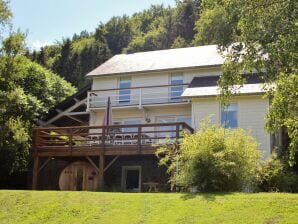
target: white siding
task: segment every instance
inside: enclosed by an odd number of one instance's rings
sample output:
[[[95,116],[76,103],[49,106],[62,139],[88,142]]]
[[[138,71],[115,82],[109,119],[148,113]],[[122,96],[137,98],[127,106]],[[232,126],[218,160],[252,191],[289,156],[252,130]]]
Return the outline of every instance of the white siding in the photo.
[[[222,72],[220,67],[213,67],[211,68],[207,68],[188,70],[182,70],[170,72],[148,73],[146,74],[142,73],[131,75],[132,83],[132,87],[150,86],[165,85],[169,85],[170,75],[173,74],[180,74],[180,73],[184,75],[184,83],[190,83],[193,78],[199,76],[203,77],[204,76],[219,76]],[[93,82],[92,89],[95,90],[105,89],[118,88],[118,84],[120,75],[116,76],[100,77],[93,78]],[[131,76],[129,75],[122,75],[125,76]]]
[[[186,84],[190,83],[194,77],[199,76],[212,76],[221,74],[221,70],[220,67],[211,67],[213,68],[192,69],[182,70],[170,72],[141,73],[130,75],[122,75],[103,77],[97,77],[93,78],[92,90],[97,90],[114,89],[119,88],[119,81],[120,77],[127,76],[131,76],[131,87],[142,87],[151,86],[170,85],[170,78],[172,74],[183,74],[183,82]],[[153,88],[132,89],[130,99],[132,104],[136,104],[140,103],[147,104],[153,104],[164,103],[169,101],[170,92],[170,87],[157,87]],[[107,97],[110,96],[113,105],[117,105],[119,103],[119,99],[117,95],[119,94],[119,90],[112,90],[110,91],[101,91],[91,96],[90,100],[92,100],[92,107],[101,107],[105,105]],[[185,90],[187,86],[184,86],[184,90]]]
[[[181,106],[160,106],[152,107],[148,109],[146,109],[146,111],[138,109],[139,108],[126,108],[118,109],[116,108],[112,109],[113,122],[114,121],[121,121],[127,119],[139,119],[143,121],[143,123],[145,123],[145,119],[146,117],[150,118],[151,122],[152,123],[156,123],[159,116],[160,117],[164,117],[168,116],[172,117],[181,116],[191,116],[191,105],[185,105]],[[100,110],[96,111],[92,111],[90,114],[90,124],[91,126],[98,125],[102,125],[102,123],[104,115],[104,110]]]
[[[202,99],[193,99],[192,104],[192,123],[194,128],[197,129],[200,127],[200,123],[205,119],[209,117],[210,117],[212,125],[213,124],[219,124],[220,122],[219,117],[220,119],[220,106],[218,100],[217,102],[215,98],[206,98]]]
[[[117,77],[113,77],[112,76],[108,77],[102,77],[94,78],[93,81],[92,86],[92,90],[110,89],[117,88],[118,83],[117,81]]]
[[[258,142],[264,158],[268,157],[270,153],[270,135],[266,132],[264,128],[265,124],[265,117],[268,110],[269,104],[269,99],[264,99],[260,96],[242,96],[240,97],[235,97],[232,102],[238,102],[238,126],[246,130],[252,134],[256,138]],[[197,130],[199,127],[200,121],[212,114],[211,123],[220,125],[220,105],[218,101],[215,97],[210,98],[198,99],[193,99],[192,108],[192,115],[193,125]]]
[[[269,105],[269,99],[263,99],[260,97],[244,97],[238,101],[238,107],[239,111],[238,116],[239,122],[239,126],[251,132],[251,133],[258,141],[260,145],[260,149],[262,150],[264,158],[267,158],[270,154],[270,135],[266,132],[264,128],[265,124],[265,117],[268,111]]]

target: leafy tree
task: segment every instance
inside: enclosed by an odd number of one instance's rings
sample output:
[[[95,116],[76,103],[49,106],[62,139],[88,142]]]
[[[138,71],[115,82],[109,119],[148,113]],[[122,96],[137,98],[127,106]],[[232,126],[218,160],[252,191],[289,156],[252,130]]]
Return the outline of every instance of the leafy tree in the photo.
[[[72,82],[74,81],[71,72],[71,66],[72,66],[70,61],[71,57],[71,42],[69,38],[68,37],[65,41],[64,39],[61,49],[61,54],[55,62],[53,66],[53,71],[59,74],[67,80],[67,81]]]
[[[140,36],[136,37],[133,41],[132,40],[126,49],[124,49],[124,52],[128,52],[130,53],[134,52],[147,51],[156,50],[165,49],[163,42],[164,32],[161,27],[160,29],[153,30],[147,33],[143,36]]]
[[[171,48],[183,48],[188,46],[187,41],[183,38],[179,36],[174,40],[174,41],[172,45],[171,44]]]
[[[246,1],[242,0],[222,1],[214,1],[206,0],[203,2],[204,10],[201,18],[197,23],[198,36],[196,40],[200,43],[206,40],[204,36],[212,31],[215,35],[207,36],[207,41],[215,41],[221,45],[221,49],[226,52],[227,60],[223,67],[224,73],[219,82],[222,93],[222,101],[226,103],[233,91],[232,85],[244,83],[243,73],[250,71],[257,71],[260,77],[268,84],[274,83],[276,87],[272,87],[267,86],[268,93],[268,97],[272,99],[271,104],[267,118],[267,130],[274,133],[277,129],[285,127],[288,133],[290,140],[289,155],[288,153],[289,161],[293,166],[296,151],[298,150],[298,122],[297,87],[297,66],[298,62],[297,49],[297,1],[280,0],[274,1],[258,0]]]
[[[43,66],[45,67],[46,65],[46,60],[45,49],[42,47],[40,50],[40,51],[37,57],[37,62]]]
[[[16,33],[11,33],[9,37],[3,41],[1,49],[0,60],[0,151],[0,182],[2,187],[6,184],[9,176],[16,173],[26,171],[28,166],[29,157],[29,150],[31,146],[31,132],[40,115],[69,95],[74,93],[75,89],[68,83],[56,75],[37,64],[32,62],[24,56],[25,50],[24,34],[18,32]]]
[[[144,34],[155,28],[154,25],[159,25],[154,22],[159,18],[164,16],[164,14],[170,9],[165,9],[163,5],[152,5],[148,10],[144,10],[140,13],[136,13],[131,17],[130,21],[130,25],[134,36],[136,36]]]
[[[199,18],[200,4],[201,4],[199,0],[184,0],[182,1],[177,1],[177,6],[174,12],[175,22],[176,36],[180,36],[183,37],[189,44],[193,39],[195,34],[194,27],[195,29],[195,24],[198,18]]]
[[[12,14],[8,6],[6,1],[2,0],[0,0],[0,29],[2,29],[9,23],[10,19],[12,16]],[[0,33],[0,38],[1,36],[1,31]]]
[[[260,168],[257,173],[257,185],[259,189],[259,190],[268,192],[272,191],[277,192],[275,191],[282,192],[293,192],[297,193],[298,191],[298,175],[283,161],[275,154],[277,153],[273,153],[270,158],[266,161],[262,161]]]
[[[199,45],[212,44],[225,43],[229,41],[224,39],[228,38],[228,39],[232,37],[229,35],[232,31],[231,29],[232,27],[229,20],[229,16],[226,10],[221,6],[217,6],[217,7],[210,9],[203,10],[203,11],[200,18],[196,23],[195,29],[196,31],[197,32],[193,41],[193,45]]]
[[[112,17],[105,25],[105,37],[109,47],[113,54],[117,54],[120,53],[123,48],[127,46],[130,41],[132,37],[132,33],[129,22],[129,17],[125,15],[121,17]]]
[[[166,165],[168,168],[168,172],[172,174],[170,181],[172,185],[178,183],[186,188],[191,187],[197,187],[199,191],[207,192],[222,191],[241,191],[250,188],[251,191],[256,179],[256,174],[260,161],[260,153],[256,140],[242,129],[224,129],[223,127],[211,126],[206,122],[201,125],[202,128],[195,133],[185,135],[178,151],[174,151],[172,145],[162,147],[157,150],[157,154],[160,158],[160,165]]]

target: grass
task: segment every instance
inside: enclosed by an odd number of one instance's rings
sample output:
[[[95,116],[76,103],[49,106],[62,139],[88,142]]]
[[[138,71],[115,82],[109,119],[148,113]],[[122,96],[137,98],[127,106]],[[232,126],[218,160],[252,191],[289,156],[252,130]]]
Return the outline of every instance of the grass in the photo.
[[[171,193],[111,193],[89,192],[33,191],[18,191],[2,190],[0,193],[0,223],[11,224],[15,223],[19,224],[24,223],[68,223],[75,224],[73,223],[122,224],[165,223],[169,224],[173,223],[176,224],[183,223],[187,224],[196,223],[262,223],[268,224],[283,223],[298,223],[298,194],[268,193],[245,194],[241,193],[213,194],[193,194]]]

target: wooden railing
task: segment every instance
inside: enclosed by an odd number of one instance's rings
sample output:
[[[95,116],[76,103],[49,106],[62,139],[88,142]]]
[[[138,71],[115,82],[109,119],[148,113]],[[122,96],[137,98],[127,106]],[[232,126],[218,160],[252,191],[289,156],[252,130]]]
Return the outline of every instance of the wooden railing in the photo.
[[[87,95],[87,109],[98,108],[102,108],[106,107],[108,97],[110,97],[112,107],[135,106],[142,107],[142,105],[158,104],[179,103],[183,102],[187,102],[188,100],[181,97],[181,95],[184,90],[189,84],[180,84],[178,85],[163,85],[155,86],[133,87],[129,88],[96,90],[89,91]]]
[[[132,147],[140,148],[143,146],[154,146],[167,143],[179,142],[183,136],[182,132],[192,133],[194,131],[190,126],[183,122],[177,122],[173,123],[161,123],[147,124],[125,125],[97,126],[80,126],[74,127],[40,128],[34,129],[34,143],[33,148],[35,152],[46,150],[72,149],[90,148],[88,149],[97,148],[107,149],[115,147],[119,148]]]

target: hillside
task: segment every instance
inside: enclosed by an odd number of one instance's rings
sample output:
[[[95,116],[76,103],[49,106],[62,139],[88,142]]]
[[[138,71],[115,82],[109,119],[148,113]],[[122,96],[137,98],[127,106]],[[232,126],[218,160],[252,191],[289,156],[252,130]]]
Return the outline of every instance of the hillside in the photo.
[[[90,71],[104,62],[115,54],[164,49],[192,46],[199,42],[194,42],[196,33],[195,28],[200,15],[201,2],[197,0],[185,0],[183,1],[177,1],[176,6],[172,8],[161,5],[153,5],[148,9],[136,13],[131,16],[124,15],[120,16],[114,16],[104,24],[99,21],[99,25],[91,32],[83,31],[70,37],[66,37],[61,41],[56,44],[44,47],[37,51],[27,53],[30,58],[35,61],[57,73],[77,87],[80,88],[88,82],[84,77]],[[198,44],[208,44],[207,40]]]
[[[254,223],[252,224],[263,223],[271,224],[278,223],[298,223],[297,211],[298,207],[298,194],[267,193],[251,194],[237,193],[205,194],[157,193],[153,194],[147,193],[110,193],[84,192],[18,191],[0,191],[0,223],[90,223],[103,223],[107,224],[112,223],[127,224],[140,223],[156,223],[160,224],[165,223],[169,224],[174,223]]]

